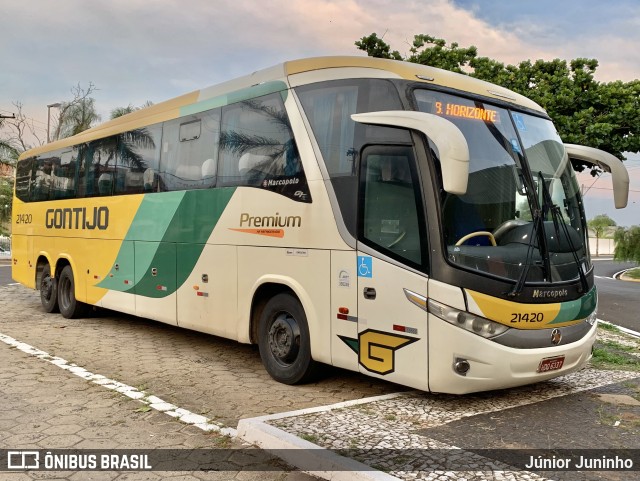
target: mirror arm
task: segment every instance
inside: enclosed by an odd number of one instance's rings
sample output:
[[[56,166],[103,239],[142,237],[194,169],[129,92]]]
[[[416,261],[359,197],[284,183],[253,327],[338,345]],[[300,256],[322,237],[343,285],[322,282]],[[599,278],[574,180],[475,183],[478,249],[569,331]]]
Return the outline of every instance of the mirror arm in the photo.
[[[440,158],[442,173],[444,191],[454,194],[462,195],[466,193],[469,173],[469,149],[464,135],[457,126],[448,120],[433,114],[414,111],[382,111],[350,115],[354,121],[365,124],[390,126],[411,129],[421,132],[436,145]]]
[[[629,176],[626,168],[618,158],[609,153],[602,150],[581,145],[571,144],[564,144],[568,157],[580,160],[599,167],[605,171],[611,173],[613,187],[615,208],[620,209],[626,207],[628,202],[629,182]]]

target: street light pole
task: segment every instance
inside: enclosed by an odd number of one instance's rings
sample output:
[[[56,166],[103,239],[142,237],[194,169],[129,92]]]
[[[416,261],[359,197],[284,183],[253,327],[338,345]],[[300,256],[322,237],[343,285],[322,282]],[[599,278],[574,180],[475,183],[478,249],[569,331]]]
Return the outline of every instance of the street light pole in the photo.
[[[47,133],[47,143],[51,142],[50,135],[50,109],[53,108],[59,108],[62,104],[58,102],[59,103],[54,103],[47,105],[48,111]]]

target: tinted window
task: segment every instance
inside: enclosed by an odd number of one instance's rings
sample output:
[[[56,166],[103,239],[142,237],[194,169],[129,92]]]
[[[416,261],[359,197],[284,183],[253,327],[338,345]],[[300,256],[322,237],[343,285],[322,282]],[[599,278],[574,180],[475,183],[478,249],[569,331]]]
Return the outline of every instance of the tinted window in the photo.
[[[411,142],[410,134],[406,130],[358,124],[351,119],[351,114],[378,111],[403,110],[399,95],[391,82],[379,79],[352,79],[323,82],[302,86],[296,89],[329,173],[345,224],[351,233],[355,236],[356,225],[357,157],[362,147],[371,142]]]
[[[288,119],[280,93],[245,101],[225,107],[223,111],[220,142],[221,178],[223,185],[234,185],[253,186],[275,191],[299,201],[311,202],[310,195],[296,144],[293,137]]]
[[[115,179],[117,148],[117,137],[113,136],[105,139],[96,140],[84,145],[80,147],[79,157],[80,161],[78,195],[81,197],[88,197],[110,195],[113,193],[113,187]]]
[[[361,228],[360,237],[365,243],[390,256],[418,265],[422,263],[421,232],[425,232],[422,223],[420,214],[422,210],[416,194],[419,190],[419,184],[413,171],[414,159],[411,147],[373,146],[364,149],[361,167]]]
[[[53,166],[52,183],[50,195],[50,199],[64,199],[76,197],[76,179],[77,157],[78,149],[73,148],[69,148],[60,152],[57,162]]]
[[[158,171],[160,156],[162,129],[162,124],[157,124],[149,127],[132,130],[118,135],[118,157],[116,173],[115,193],[120,194],[132,194],[158,191]]]
[[[59,164],[59,160],[52,152],[35,158],[33,165],[34,170],[30,192],[30,201],[44,201],[49,200],[49,194],[51,187],[53,166],[57,161]]]
[[[29,190],[31,179],[33,160],[31,157],[20,161],[17,165],[16,170],[15,193],[17,198],[25,202],[29,201]]]
[[[160,178],[159,190],[179,190],[205,188],[213,187],[216,183],[218,144],[220,125],[220,109],[215,109],[166,122],[163,127]]]

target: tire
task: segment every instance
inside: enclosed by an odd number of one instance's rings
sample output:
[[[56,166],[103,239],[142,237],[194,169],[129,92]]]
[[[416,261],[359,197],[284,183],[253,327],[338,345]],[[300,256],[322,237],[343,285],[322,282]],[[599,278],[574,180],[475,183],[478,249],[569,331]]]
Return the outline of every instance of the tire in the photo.
[[[57,279],[51,276],[51,268],[49,264],[46,264],[43,269],[39,286],[41,303],[47,313],[54,313],[59,312],[58,300],[58,286]]]
[[[61,315],[68,319],[82,317],[86,310],[86,305],[76,300],[75,295],[75,283],[73,273],[71,266],[65,266],[62,271],[58,279],[58,303]]]
[[[318,365],[311,357],[310,339],[308,325],[304,310],[298,300],[290,294],[282,293],[276,295],[267,302],[260,317],[258,330],[260,355],[266,370],[272,378],[279,382],[290,385],[308,382],[314,378],[318,369]]]

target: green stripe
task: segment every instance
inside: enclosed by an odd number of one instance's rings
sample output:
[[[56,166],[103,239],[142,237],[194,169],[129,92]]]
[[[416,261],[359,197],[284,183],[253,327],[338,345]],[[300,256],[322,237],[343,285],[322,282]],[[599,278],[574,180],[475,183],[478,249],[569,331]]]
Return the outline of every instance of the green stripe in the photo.
[[[111,272],[125,272],[134,283],[133,268],[135,264],[135,284],[125,285],[120,274],[111,278],[106,278],[98,284],[99,287],[156,298],[165,297],[175,292],[185,281],[193,269],[203,250],[205,245],[236,189],[235,187],[195,190],[146,195],[139,208],[126,235]],[[158,270],[158,277],[151,276],[150,271],[152,266]],[[157,285],[164,285],[168,290],[162,291],[157,289]],[[115,264],[119,264],[119,270],[115,271]]]
[[[180,116],[192,115],[212,109],[251,99],[277,92],[285,91],[289,88],[286,83],[282,81],[269,81],[227,94],[208,99],[189,105],[180,108]],[[282,95],[286,101],[286,93]]]
[[[561,303],[560,311],[554,320],[547,325],[550,325],[564,323],[576,320],[586,319],[596,309],[597,303],[597,291],[595,285],[587,294],[580,299]]]
[[[214,228],[235,191],[235,187],[225,188],[187,191],[162,239],[162,243],[173,244],[177,245],[178,254],[171,259],[167,252],[158,250],[146,267],[153,266],[158,268],[171,269],[167,262],[176,262],[174,267],[176,274],[174,287],[169,285],[167,291],[160,291],[156,289],[158,282],[153,276],[145,275],[136,285],[136,294],[156,298],[166,297],[176,291],[186,280],[190,274]]]

